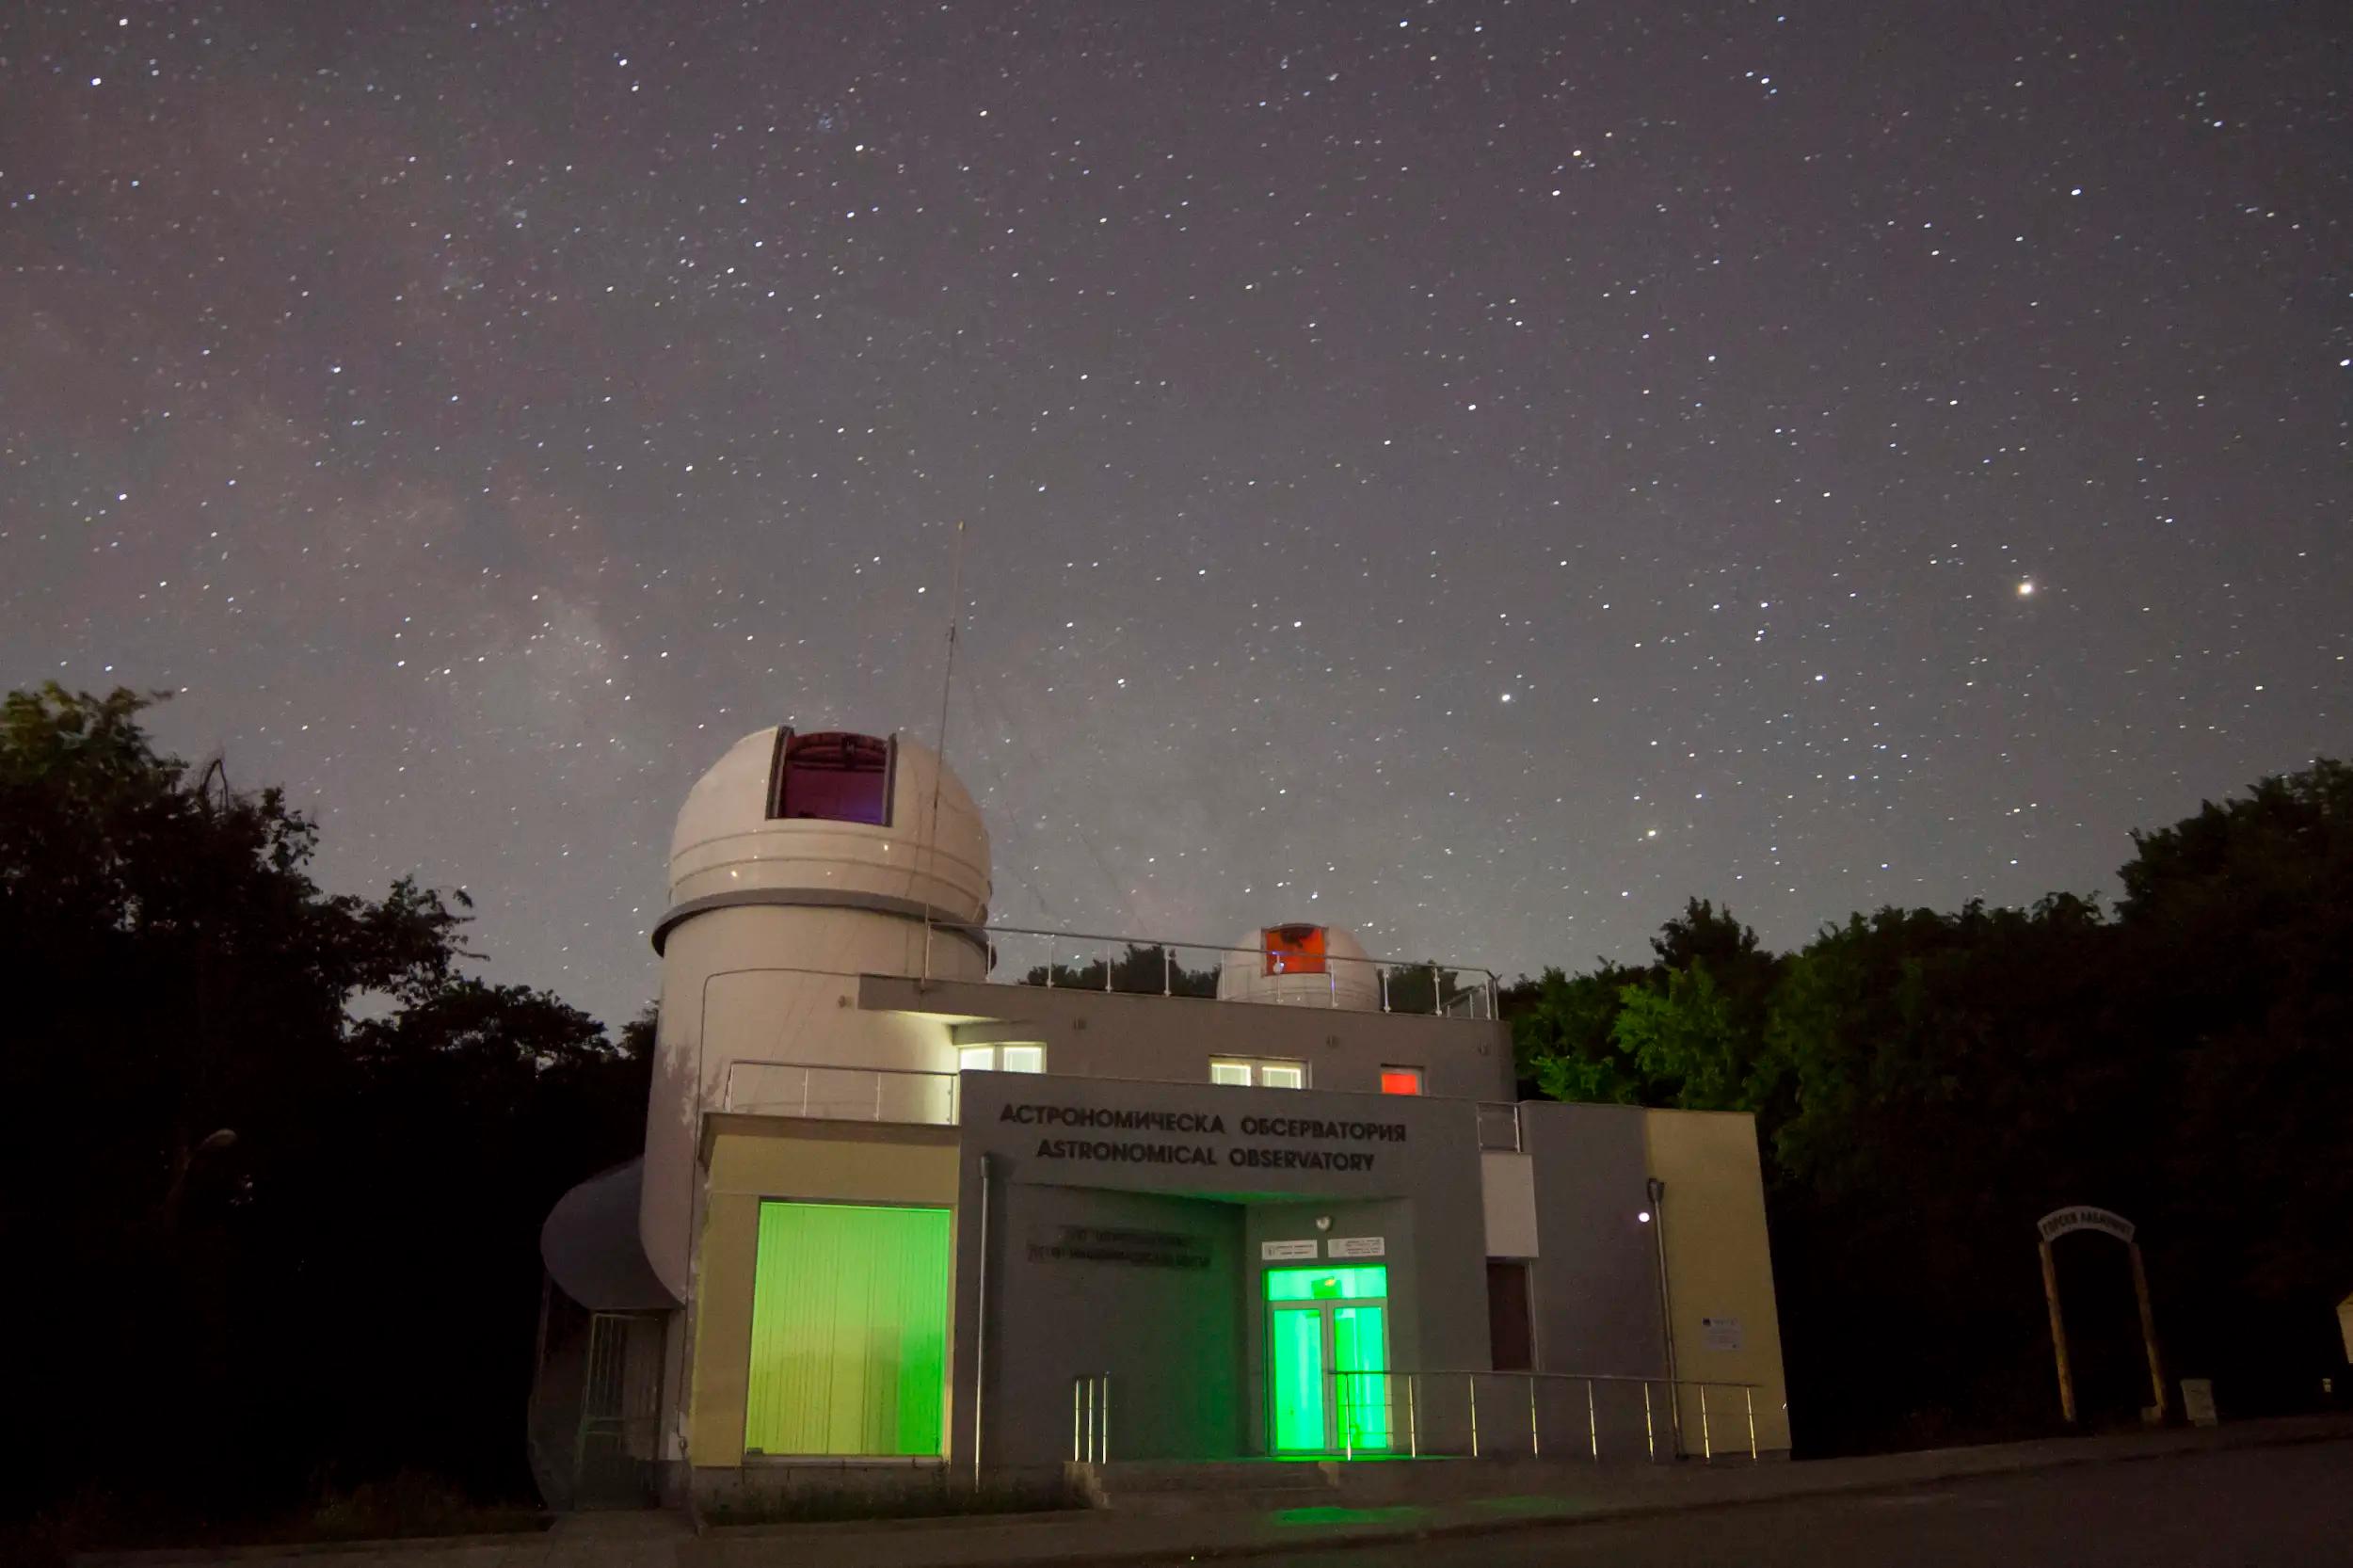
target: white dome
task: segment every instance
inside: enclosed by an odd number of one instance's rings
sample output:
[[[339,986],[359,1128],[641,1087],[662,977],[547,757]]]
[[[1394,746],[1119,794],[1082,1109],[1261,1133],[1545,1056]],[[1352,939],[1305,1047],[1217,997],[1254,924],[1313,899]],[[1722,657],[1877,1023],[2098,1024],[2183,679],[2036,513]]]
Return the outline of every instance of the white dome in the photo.
[[[657,943],[676,920],[698,909],[741,903],[835,904],[977,923],[984,921],[991,889],[991,858],[986,831],[969,793],[929,748],[909,740],[837,731],[787,731],[773,726],[740,739],[693,787],[678,816],[670,856],[670,908],[657,933]]]
[[[1381,1009],[1380,966],[1370,961],[1360,941],[1345,931],[1312,924],[1270,925],[1249,933],[1229,951],[1220,966],[1217,995],[1222,1000],[1377,1011]]]

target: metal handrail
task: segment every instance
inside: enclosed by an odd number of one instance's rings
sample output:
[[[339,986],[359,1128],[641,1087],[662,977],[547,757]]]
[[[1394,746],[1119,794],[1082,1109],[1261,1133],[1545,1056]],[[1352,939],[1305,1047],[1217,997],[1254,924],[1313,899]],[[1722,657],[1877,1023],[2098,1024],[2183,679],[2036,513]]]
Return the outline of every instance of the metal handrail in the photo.
[[[992,937],[1014,936],[1092,946],[1096,949],[1089,962],[1101,962],[1104,992],[1117,994],[1112,983],[1117,948],[1159,949],[1162,957],[1162,995],[1173,995],[1174,954],[1179,951],[1263,959],[1262,948],[1121,934],[1063,931],[935,920],[927,924],[922,979],[931,980],[931,931],[953,931],[993,950]],[[1390,970],[1426,971],[1432,979],[1433,992],[1431,1016],[1463,1016],[1449,1010],[1445,977],[1477,977],[1477,984],[1457,990],[1454,1002],[1476,1001],[1471,1017],[1491,1021],[1498,1017],[1499,978],[1496,971],[1477,965],[1327,953],[1319,956],[1332,984],[1327,986],[1326,1006],[1339,1007],[1337,976],[1329,966],[1343,964],[1371,966],[1377,973],[1383,1013],[1392,1012],[1388,980]],[[1055,950],[1047,947],[1044,988],[1054,989]],[[1255,998],[1230,998],[1226,1000],[1259,1001]]]
[[[1640,1384],[1642,1387],[1647,1460],[1656,1462],[1657,1427],[1651,1396],[1653,1385],[1699,1390],[1704,1463],[1715,1460],[1707,1391],[1711,1388],[1739,1390],[1743,1400],[1749,1456],[1753,1464],[1759,1461],[1753,1401],[1755,1392],[1765,1384],[1732,1381],[1505,1369],[1428,1369],[1417,1372],[1357,1371],[1325,1368],[1326,1378],[1403,1379],[1409,1453],[1418,1459],[1422,1380],[1463,1378],[1466,1389],[1471,1458],[1481,1457],[1478,1380],[1481,1378],[1522,1378],[1528,1380],[1528,1413],[1531,1457],[1542,1455],[1541,1428],[1536,1388],[1540,1380],[1585,1384],[1589,1456],[1597,1464],[1600,1460],[1597,1384]],[[1353,1459],[1353,1429],[1343,1411],[1341,1424],[1345,1457]],[[1394,1410],[1397,1400],[1393,1389],[1382,1401]],[[1344,1402],[1347,1384],[1340,1384],[1335,1392]]]
[[[1479,1101],[1476,1109],[1479,1147],[1486,1151],[1518,1153],[1525,1152],[1520,1105],[1515,1102]],[[1490,1128],[1499,1126],[1508,1130],[1508,1141],[1491,1135]]]
[[[955,1126],[959,1119],[956,1099],[960,1080],[956,1072],[872,1066],[859,1064],[789,1062],[741,1058],[728,1062],[719,1108],[726,1112],[754,1112],[749,1094],[739,1096],[737,1083],[739,1069],[749,1079],[751,1070],[801,1073],[800,1095],[792,1114],[822,1119],[881,1121],[910,1119],[884,1115],[886,1081],[897,1080],[937,1080],[936,1091],[944,1096],[943,1116],[914,1118],[929,1125]],[[815,1097],[816,1074],[853,1076],[872,1080],[871,1102],[862,1095],[856,1101],[844,1096]],[[761,1098],[758,1107],[771,1114],[786,1113],[772,1108],[776,1104],[793,1105],[789,1095],[782,1101]]]
[[[1073,1419],[1072,1463],[1108,1464],[1108,1440],[1110,1415],[1110,1374],[1109,1370],[1075,1374],[1072,1380]]]

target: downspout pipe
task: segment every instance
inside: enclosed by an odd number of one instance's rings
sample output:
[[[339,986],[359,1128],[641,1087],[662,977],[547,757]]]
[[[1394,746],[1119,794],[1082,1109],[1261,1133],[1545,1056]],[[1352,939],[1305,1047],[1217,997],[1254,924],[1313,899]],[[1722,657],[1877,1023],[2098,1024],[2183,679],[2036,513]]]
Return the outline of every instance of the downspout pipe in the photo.
[[[985,1368],[985,1339],[987,1314],[988,1218],[989,1213],[991,1160],[984,1153],[977,1158],[978,1171],[976,1301],[972,1340],[973,1348],[972,1416],[971,1441],[974,1491],[981,1489],[983,1474],[983,1432]]]
[[[1665,1372],[1668,1383],[1668,1402],[1675,1456],[1680,1459],[1684,1450],[1677,1364],[1667,1248],[1666,1182],[1655,1176],[1646,1180],[1646,1192],[1651,1214]]]

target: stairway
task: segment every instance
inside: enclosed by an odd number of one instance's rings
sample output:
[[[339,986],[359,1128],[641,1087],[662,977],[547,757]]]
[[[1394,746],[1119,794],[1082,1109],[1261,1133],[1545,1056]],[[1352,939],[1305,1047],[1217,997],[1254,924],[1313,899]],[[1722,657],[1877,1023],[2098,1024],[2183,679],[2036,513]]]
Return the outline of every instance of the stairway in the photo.
[[[1080,1485],[1096,1506],[1129,1512],[1164,1514],[1281,1509],[1330,1505],[1339,1500],[1337,1464],[1312,1461],[1247,1461],[1175,1463],[1137,1462],[1072,1466]]]

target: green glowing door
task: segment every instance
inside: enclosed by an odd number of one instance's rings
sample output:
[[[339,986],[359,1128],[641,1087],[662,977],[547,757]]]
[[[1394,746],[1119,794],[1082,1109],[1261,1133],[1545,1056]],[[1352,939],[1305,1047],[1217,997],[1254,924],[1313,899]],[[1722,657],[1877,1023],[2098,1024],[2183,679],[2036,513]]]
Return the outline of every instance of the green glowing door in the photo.
[[[1270,1361],[1274,1449],[1281,1452],[1321,1452],[1324,1448],[1326,1397],[1324,1342],[1325,1312],[1316,1305],[1277,1308],[1270,1314],[1272,1335]]]
[[[1386,1327],[1385,1267],[1269,1271],[1266,1276],[1269,1333],[1268,1370],[1271,1449],[1280,1454],[1383,1451],[1392,1444]]]
[[[1334,1345],[1334,1396],[1345,1451],[1382,1450],[1390,1447],[1389,1393],[1385,1305],[1336,1305],[1328,1308]]]

